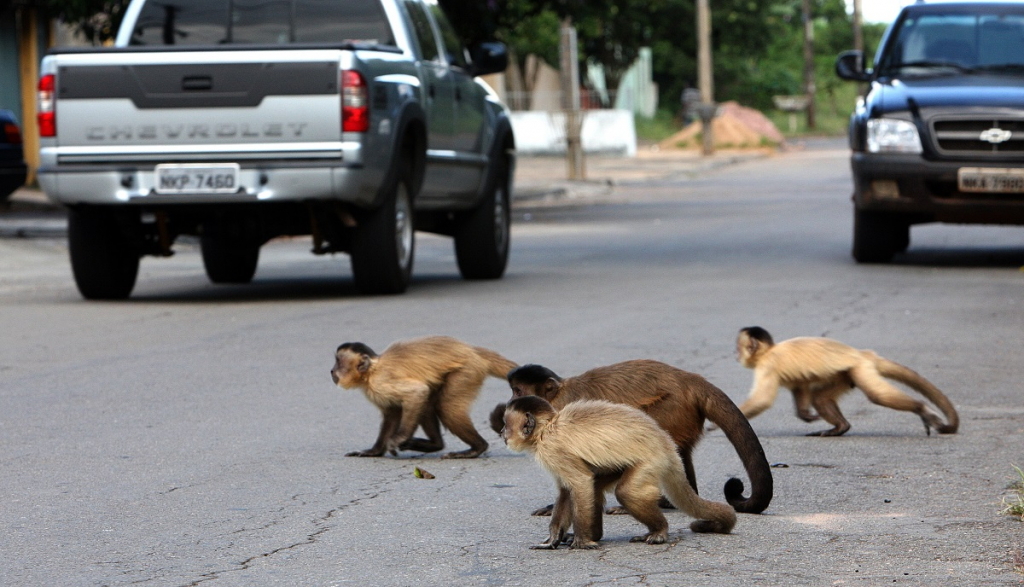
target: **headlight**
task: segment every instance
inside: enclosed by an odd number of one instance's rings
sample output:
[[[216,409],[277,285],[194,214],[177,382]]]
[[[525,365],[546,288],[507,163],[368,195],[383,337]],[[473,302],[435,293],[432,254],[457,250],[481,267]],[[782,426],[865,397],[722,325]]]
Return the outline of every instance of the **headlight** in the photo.
[[[867,151],[873,153],[889,152],[904,153],[921,153],[923,149],[918,131],[913,123],[901,120],[881,118],[883,119],[872,119],[867,122]]]

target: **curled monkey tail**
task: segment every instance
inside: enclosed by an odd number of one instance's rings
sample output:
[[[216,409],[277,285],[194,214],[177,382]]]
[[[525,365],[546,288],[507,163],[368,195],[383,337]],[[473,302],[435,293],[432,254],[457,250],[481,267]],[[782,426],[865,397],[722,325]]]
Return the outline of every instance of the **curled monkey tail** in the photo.
[[[948,434],[956,433],[959,425],[959,419],[957,411],[947,397],[934,385],[915,371],[905,366],[876,355],[873,359],[878,370],[881,375],[907,385],[919,393],[941,410],[947,420],[947,424],[935,426],[939,433]]]
[[[507,359],[498,353],[489,349],[481,347],[475,347],[478,356],[485,361],[490,376],[502,379],[505,379],[509,371],[517,367],[517,364]]]
[[[690,524],[691,531],[705,533],[730,533],[736,522],[736,514],[732,507],[724,503],[707,500],[697,495],[687,480],[681,461],[676,457],[675,463],[661,479],[661,488],[672,504],[682,511],[697,519]]]
[[[740,479],[730,478],[723,487],[726,499],[738,513],[760,513],[767,508],[773,496],[773,476],[762,446],[748,420],[734,403],[720,390],[710,386],[704,407],[707,418],[723,431],[737,452],[751,481],[751,495],[747,498],[743,498],[744,485]]]

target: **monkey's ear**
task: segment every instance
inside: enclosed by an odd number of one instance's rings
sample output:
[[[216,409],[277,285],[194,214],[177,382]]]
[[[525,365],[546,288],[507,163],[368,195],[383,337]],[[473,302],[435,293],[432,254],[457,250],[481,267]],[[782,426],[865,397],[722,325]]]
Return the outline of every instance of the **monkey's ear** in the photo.
[[[559,382],[554,378],[548,378],[543,384],[543,396],[546,400],[550,401],[558,394],[559,388]]]
[[[361,354],[359,360],[357,367],[357,371],[362,374],[365,374],[369,369],[371,365],[371,358],[365,354]]]
[[[523,436],[527,437],[531,436],[535,428],[536,422],[535,417],[531,414],[526,414],[526,419],[522,431]]]

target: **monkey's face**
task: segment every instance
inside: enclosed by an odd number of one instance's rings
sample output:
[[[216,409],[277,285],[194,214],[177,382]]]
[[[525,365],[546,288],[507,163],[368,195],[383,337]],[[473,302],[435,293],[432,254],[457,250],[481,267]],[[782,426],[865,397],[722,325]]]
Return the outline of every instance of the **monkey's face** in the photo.
[[[533,449],[535,440],[534,436],[536,421],[532,414],[521,412],[517,410],[506,409],[504,420],[505,424],[501,431],[501,436],[507,447],[515,452],[523,452]]]
[[[513,395],[513,399],[526,396],[537,396],[550,401],[558,394],[559,388],[559,383],[554,379],[548,379],[541,383],[525,382],[514,378],[510,383]]]
[[[332,379],[336,385],[342,388],[348,389],[362,385],[364,381],[366,369],[368,368],[369,358],[364,355],[357,354],[347,350],[337,350],[335,364],[331,371]]]
[[[754,368],[755,365],[754,356],[758,347],[757,341],[753,339],[745,332],[741,332],[737,338],[736,347],[736,357],[738,362],[746,368]]]

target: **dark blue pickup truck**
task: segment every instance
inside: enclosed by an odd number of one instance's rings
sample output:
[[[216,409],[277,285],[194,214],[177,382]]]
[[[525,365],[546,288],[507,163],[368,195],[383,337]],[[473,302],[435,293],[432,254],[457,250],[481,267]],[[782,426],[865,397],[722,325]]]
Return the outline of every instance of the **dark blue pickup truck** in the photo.
[[[836,63],[836,73],[843,79],[870,83],[870,89],[852,115],[849,132],[854,183],[853,257],[859,262],[884,263],[909,246],[911,225],[921,223],[1024,224],[1024,2],[962,2],[954,3],[919,3],[905,7],[883,36],[871,70],[866,67],[862,51],[841,53]]]

